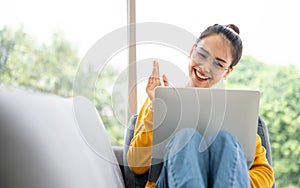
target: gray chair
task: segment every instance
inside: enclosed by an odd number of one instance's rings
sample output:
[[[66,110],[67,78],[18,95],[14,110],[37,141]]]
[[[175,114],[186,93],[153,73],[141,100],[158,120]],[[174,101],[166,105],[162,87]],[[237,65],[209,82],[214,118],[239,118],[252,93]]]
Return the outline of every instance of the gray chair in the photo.
[[[138,175],[132,172],[128,166],[127,159],[127,153],[131,139],[132,139],[136,120],[137,119],[137,115],[133,115],[130,119],[128,125],[125,135],[124,150],[123,155],[122,172],[123,174],[126,187],[131,188],[143,188],[145,185],[147,181],[148,177],[148,173]],[[270,165],[272,165],[272,157],[270,144],[267,127],[265,123],[261,117],[259,117],[258,120],[258,127],[257,132],[260,136],[262,141],[262,145],[266,148],[267,154],[267,159]],[[273,188],[275,188],[275,184],[274,182]],[[116,148],[115,147],[115,151],[118,153]],[[120,154],[120,148],[118,148],[119,152]]]
[[[89,188],[102,187],[119,188],[125,187],[120,169],[115,155],[112,149],[101,120],[93,104],[88,100],[82,97],[76,97],[72,99],[66,99],[61,97],[48,94],[18,91],[4,90],[0,90],[0,146],[1,150],[0,159],[0,188]],[[77,110],[73,109],[75,103],[79,105]],[[82,125],[81,130],[78,129]]]

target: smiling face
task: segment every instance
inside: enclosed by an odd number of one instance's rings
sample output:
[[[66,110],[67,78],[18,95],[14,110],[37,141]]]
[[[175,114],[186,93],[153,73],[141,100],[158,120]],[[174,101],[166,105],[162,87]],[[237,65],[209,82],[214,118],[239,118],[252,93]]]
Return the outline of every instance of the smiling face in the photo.
[[[191,52],[191,58],[189,64],[189,82],[188,86],[192,87],[209,88],[211,87],[222,79],[226,78],[230,73],[233,69],[230,66],[232,61],[231,46],[230,42],[221,35],[214,34],[208,36],[201,40],[200,44],[197,44],[197,46],[194,46]]]

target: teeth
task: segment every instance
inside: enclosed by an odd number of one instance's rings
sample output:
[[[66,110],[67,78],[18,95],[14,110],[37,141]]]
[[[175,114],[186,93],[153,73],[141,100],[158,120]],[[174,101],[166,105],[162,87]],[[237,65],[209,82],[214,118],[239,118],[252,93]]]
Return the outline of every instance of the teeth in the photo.
[[[200,78],[206,80],[204,79],[208,79],[208,77],[203,76],[197,71],[195,71],[197,76]]]

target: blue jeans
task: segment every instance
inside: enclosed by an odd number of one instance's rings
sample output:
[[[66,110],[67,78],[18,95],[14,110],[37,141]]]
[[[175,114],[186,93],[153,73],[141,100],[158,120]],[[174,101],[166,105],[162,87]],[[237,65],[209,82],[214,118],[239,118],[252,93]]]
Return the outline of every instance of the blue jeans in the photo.
[[[247,160],[242,148],[236,139],[229,133],[225,131],[221,131],[206,143],[197,130],[190,128],[186,129],[183,129],[176,134],[169,142],[165,149],[164,158],[164,162],[161,173],[158,179],[155,187],[186,187],[190,188],[197,187],[215,187],[213,188],[225,187],[244,188],[251,187],[248,173]],[[201,149],[200,147],[205,148],[207,149]]]

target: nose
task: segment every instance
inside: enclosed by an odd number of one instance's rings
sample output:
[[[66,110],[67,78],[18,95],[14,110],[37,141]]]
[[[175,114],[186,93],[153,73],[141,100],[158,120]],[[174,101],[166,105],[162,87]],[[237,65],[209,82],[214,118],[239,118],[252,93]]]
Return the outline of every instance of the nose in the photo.
[[[206,74],[211,72],[210,68],[211,69],[210,63],[211,62],[207,61],[205,62],[204,62],[200,64],[198,64],[198,65],[203,73]]]

